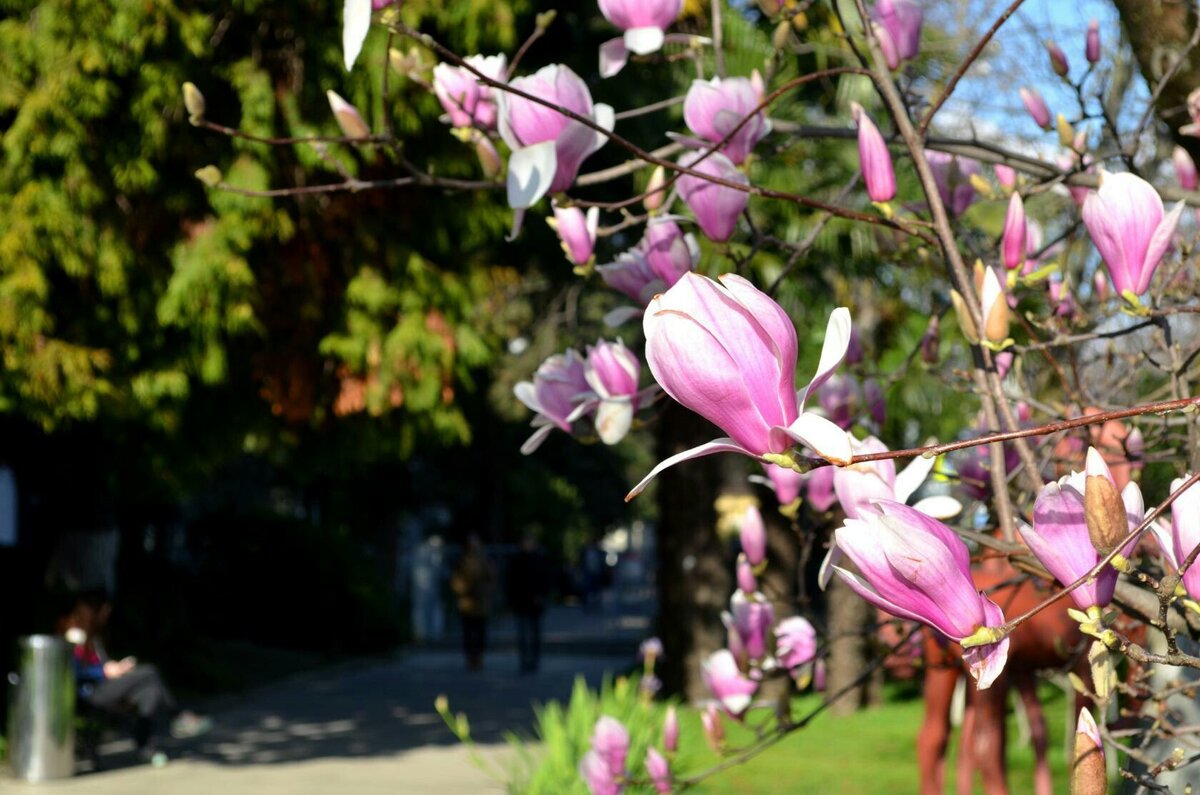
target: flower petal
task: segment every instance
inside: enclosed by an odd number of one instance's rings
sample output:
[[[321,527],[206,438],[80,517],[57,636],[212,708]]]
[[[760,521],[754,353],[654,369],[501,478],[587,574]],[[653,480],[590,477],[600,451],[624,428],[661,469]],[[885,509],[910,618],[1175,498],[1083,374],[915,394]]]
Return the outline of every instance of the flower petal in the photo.
[[[372,11],[372,0],[345,0],[343,14],[343,45],[345,66],[347,71],[351,70],[361,51],[371,23]]]
[[[788,437],[811,448],[820,456],[838,465],[848,465],[853,455],[850,435],[831,421],[812,412],[802,412],[799,416],[785,431]]]
[[[543,197],[550,189],[556,175],[557,161],[554,141],[547,141],[518,149],[511,154],[508,165],[507,192],[509,206],[515,209],[524,209],[530,207]]]
[[[626,65],[628,58],[628,51],[623,38],[614,38],[602,44],[599,49],[599,73],[602,78],[612,77],[620,72]]]
[[[651,472],[628,493],[625,499],[629,501],[641,493],[649,482],[667,468],[687,460],[723,452],[732,452],[747,455],[754,455],[729,438],[720,438],[695,447],[667,458],[654,467]]]
[[[801,411],[808,396],[817,390],[832,374],[845,357],[850,344],[852,327],[851,317],[848,309],[843,306],[834,310],[829,319],[817,371],[803,393],[800,403]]]
[[[658,51],[664,44],[664,31],[658,27],[640,27],[627,30],[624,34],[624,44],[629,51],[639,55],[646,55]]]
[[[976,679],[979,690],[987,689],[1002,672],[1007,660],[1010,640],[1007,636],[997,643],[963,649],[963,658],[972,676]],[[987,626],[997,627],[1003,624],[1005,619],[1001,608],[990,599],[980,594],[983,603]]]

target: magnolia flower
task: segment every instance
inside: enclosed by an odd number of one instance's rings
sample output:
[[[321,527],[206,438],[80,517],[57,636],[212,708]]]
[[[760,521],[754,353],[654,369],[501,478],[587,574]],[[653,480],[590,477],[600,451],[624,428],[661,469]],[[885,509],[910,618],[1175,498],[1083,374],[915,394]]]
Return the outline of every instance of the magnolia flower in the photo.
[[[1014,192],[1011,197],[1005,220],[1002,237],[1002,259],[1004,266],[1010,270],[1020,267],[1025,258],[1027,226],[1023,202],[1019,193]]]
[[[774,464],[764,463],[764,467],[769,483],[773,489],[780,505],[787,505],[798,499],[804,480],[804,476],[794,470]]]
[[[638,657],[642,660],[657,660],[663,656],[663,646],[661,640],[656,637],[649,637],[642,641],[639,646]]]
[[[771,604],[754,595],[739,589],[734,592],[730,601],[730,611],[723,613],[722,618],[728,630],[737,635],[738,645],[752,660],[762,660],[766,655],[766,641],[768,632],[774,623],[774,610]]]
[[[647,774],[656,792],[666,795],[672,792],[671,775],[668,760],[654,748],[650,747],[647,751],[645,763]]]
[[[458,128],[476,126],[485,130],[496,129],[498,110],[495,93],[491,87],[480,82],[478,77],[465,67],[441,63],[433,69],[433,85],[435,94],[446,113],[452,126]],[[507,74],[507,57],[503,54],[490,56],[476,55],[469,56],[463,60],[477,70],[497,82],[505,82]]]
[[[1184,190],[1195,191],[1199,182],[1196,165],[1187,151],[1184,147],[1175,146],[1173,151],[1172,162],[1180,185]]]
[[[678,747],[679,735],[679,726],[675,705],[670,705],[667,710],[664,720],[663,727],[663,743],[664,747],[667,751],[672,753],[676,751]]]
[[[998,182],[1004,189],[1010,191],[1016,188],[1017,182],[1017,172],[1011,167],[1001,164],[996,164],[993,168],[995,174]]]
[[[583,266],[591,261],[598,231],[599,217],[599,207],[590,207],[586,214],[578,207],[563,207],[553,204],[553,218],[547,218],[547,222],[558,235],[564,252],[569,260],[576,265]]]
[[[591,390],[588,382],[585,360],[573,349],[568,349],[565,353],[552,355],[539,366],[532,382],[527,381],[519,382],[514,388],[514,394],[522,403],[536,413],[531,425],[538,429],[521,447],[522,454],[530,454],[536,450],[555,427],[570,433],[572,423],[586,413],[590,407]]]
[[[725,78],[713,77],[710,81],[694,80],[686,96],[684,104],[684,121],[694,134],[710,144],[721,142],[737,127],[741,126],[719,150],[735,165],[743,163],[755,146],[771,130],[764,114],[756,109],[763,99],[761,89],[753,80],[742,77]],[[704,144],[684,141],[698,147]]]
[[[882,501],[876,503],[880,512],[849,520],[835,532],[836,543],[861,571],[861,577],[842,567],[833,569],[848,586],[873,605],[897,617],[925,623],[952,640],[964,643],[963,658],[980,689],[987,689],[1004,668],[1010,639],[1005,637],[996,642],[979,643],[988,637],[988,628],[1000,627],[1005,621],[1001,608],[976,589],[971,578],[969,553],[964,543],[951,529],[920,512],[898,502]]]
[[[360,53],[371,23],[372,12],[393,4],[398,0],[345,0],[343,8],[343,40],[344,60],[347,71],[351,70]]]
[[[637,409],[657,391],[654,387],[639,392],[638,386],[640,363],[636,355],[627,349],[620,340],[611,343],[600,339],[594,346],[588,346],[584,377],[595,399],[595,428],[602,442],[611,445],[621,440],[628,432]]]
[[[1157,521],[1151,526],[1164,556],[1177,572],[1196,547],[1200,545],[1200,486],[1192,485],[1175,499],[1171,507],[1172,522],[1169,530]],[[1193,599],[1200,600],[1200,563],[1193,563],[1182,576],[1183,587]],[[1174,480],[1171,485],[1171,493],[1179,491],[1187,481],[1186,477]]]
[[[1032,88],[1022,87],[1019,91],[1020,97],[1026,110],[1038,126],[1048,130],[1051,125],[1051,117],[1050,112],[1044,100],[1038,91]]]
[[[726,274],[717,282],[689,272],[669,291],[653,300],[644,315],[647,363],[659,384],[671,397],[720,427],[729,435],[661,461],[630,493],[627,499],[637,495],[659,472],[681,461],[721,452],[735,452],[765,460],[763,456],[787,453],[797,443],[805,444],[830,461],[845,465],[851,458],[849,435],[825,418],[805,409],[806,399],[826,381],[845,355],[852,327],[848,309],[840,308],[831,314],[816,375],[800,393],[794,392],[797,339],[791,320],[779,305],[739,275]]]
[[[610,716],[602,716],[596,722],[590,741],[591,749],[597,753],[605,763],[614,776],[620,776],[624,774],[630,745],[630,736],[628,731],[619,720]]]
[[[700,177],[684,174],[677,181],[679,194],[695,216],[697,222],[704,234],[715,242],[723,242],[729,239],[735,231],[738,217],[747,206],[749,195],[746,191],[715,183]],[[681,166],[692,169],[706,176],[743,185],[750,185],[749,178],[743,173],[726,157],[717,151],[706,156],[698,152],[690,152],[678,159]]]
[[[776,638],[776,658],[781,666],[789,670],[793,670],[811,662],[815,658],[817,642],[815,629],[807,619],[799,616],[793,616],[780,621],[774,630]]]
[[[587,752],[580,761],[579,772],[585,783],[591,795],[620,795],[623,788],[617,777],[613,774],[608,765],[601,755],[593,750]]]
[[[648,222],[642,239],[636,247],[642,252],[656,277],[661,281],[664,290],[670,288],[686,273],[694,269],[700,258],[700,249],[694,235],[683,232],[673,218],[667,217],[653,218]]]
[[[344,136],[348,138],[366,138],[370,136],[371,132],[369,127],[358,110],[333,90],[327,90],[326,94],[332,111],[339,126]]]
[[[735,717],[741,716],[751,704],[752,698],[757,689],[757,683],[744,676],[740,670],[733,654],[727,649],[722,649],[713,653],[702,663],[701,670],[702,679],[706,687],[723,709],[729,714]],[[711,729],[706,725],[711,737],[719,725],[719,718]]]
[[[1087,707],[1080,710],[1076,728],[1073,759],[1071,767],[1071,792],[1080,795],[1101,795],[1108,791],[1108,776],[1102,740],[1097,724]]]
[[[760,512],[753,504],[746,509],[739,528],[739,539],[742,550],[751,565],[756,566],[765,561],[767,546],[767,539],[765,526]]]
[[[879,41],[889,68],[894,69],[903,61],[915,58],[919,51],[923,11],[917,0],[877,0],[871,12],[875,34]]]
[[[1098,20],[1092,19],[1089,24],[1086,35],[1085,50],[1085,56],[1088,62],[1094,64],[1099,61],[1101,52],[1101,44]]]
[[[755,575],[753,566],[746,557],[747,556],[743,553],[738,556],[735,569],[735,579],[738,589],[746,594],[754,594],[757,590],[757,580]]]
[[[536,102],[508,92],[499,92],[499,133],[512,151],[507,184],[509,205],[518,211],[513,230],[519,229],[522,211],[535,203],[548,192],[562,192],[573,184],[583,161],[605,143],[607,135]],[[551,103],[590,120],[601,129],[611,131],[615,121],[613,109],[605,104],[594,104],[586,84],[567,66],[555,64],[544,67],[533,75],[513,79],[509,85],[513,88]]]
[[[715,705],[710,704],[701,714],[702,725],[707,742],[714,751],[720,752],[725,736],[721,714]]]
[[[597,266],[596,270],[600,273],[602,280],[610,287],[626,295],[644,306],[657,294],[668,288],[666,284],[657,276],[643,252],[636,249],[631,249],[618,255],[614,262]]]
[[[1148,289],[1152,276],[1170,245],[1185,204],[1179,201],[1170,212],[1164,214],[1163,202],[1153,187],[1141,178],[1129,173],[1111,173],[1101,169],[1099,190],[1089,194],[1083,205],[1083,220],[1109,272],[1117,292],[1123,296],[1139,296]]]
[[[1090,476],[1113,481],[1108,466],[1095,448],[1088,448],[1086,472],[1076,472],[1044,487],[1035,502],[1033,527],[1023,525],[1018,529],[1026,544],[1046,569],[1064,585],[1069,585],[1090,572],[1104,556],[1097,549],[1089,531],[1085,502]],[[1107,565],[1092,579],[1086,581],[1070,593],[1072,600],[1083,610],[1094,606],[1103,608],[1112,600],[1118,576],[1117,570]],[[1123,509],[1122,526],[1131,529],[1141,522],[1144,511],[1142,496],[1137,484],[1130,482],[1120,494]],[[1121,549],[1121,555],[1129,556],[1138,541],[1134,538]]]
[[[976,161],[937,151],[926,151],[926,157],[934,176],[938,192],[948,214],[952,217],[960,216],[975,201],[976,191],[969,179],[980,172],[980,164]]]
[[[624,32],[622,37],[605,42],[600,49],[600,75],[605,78],[617,74],[626,64],[629,53],[644,55],[658,51],[664,43],[664,32],[682,12],[683,0],[599,0],[600,11],[607,20]]]
[[[1066,77],[1069,71],[1069,63],[1065,54],[1059,45],[1052,40],[1046,39],[1044,45],[1053,71],[1060,77]]]
[[[877,127],[859,104],[851,102],[852,114],[858,129],[858,146],[860,158],[860,167],[870,201],[881,203],[890,201],[895,196],[896,190],[894,170],[887,145]]]

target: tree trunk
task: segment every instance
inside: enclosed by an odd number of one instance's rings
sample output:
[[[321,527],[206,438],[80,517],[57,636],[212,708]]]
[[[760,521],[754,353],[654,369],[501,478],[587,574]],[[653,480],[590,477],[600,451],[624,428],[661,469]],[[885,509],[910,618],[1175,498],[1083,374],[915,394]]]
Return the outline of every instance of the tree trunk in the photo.
[[[865,670],[871,659],[871,631],[875,622],[875,608],[851,590],[840,578],[835,576],[830,582],[826,592],[828,608],[828,628],[830,636],[826,695],[830,696],[851,685]],[[877,674],[857,684],[831,705],[830,710],[833,715],[847,715],[878,700],[881,675]]]
[[[690,461],[667,470],[656,479],[659,516],[657,531],[658,555],[659,631],[665,653],[660,673],[666,689],[693,701],[709,698],[699,674],[701,664],[708,655],[725,645],[725,633],[719,617],[734,587],[723,546],[717,535],[714,503],[722,482],[719,458],[711,456]],[[680,406],[671,403],[661,414],[658,453],[660,460],[721,435],[707,421]]]
[[[1185,51],[1197,24],[1196,3],[1179,0],[1113,0],[1142,75],[1153,90],[1180,54]],[[1179,134],[1178,129],[1190,121],[1186,108],[1187,95],[1200,84],[1200,46],[1187,52],[1184,63],[1163,88],[1155,104],[1157,115],[1169,127],[1176,142],[1188,150],[1194,160],[1200,161],[1200,139]]]

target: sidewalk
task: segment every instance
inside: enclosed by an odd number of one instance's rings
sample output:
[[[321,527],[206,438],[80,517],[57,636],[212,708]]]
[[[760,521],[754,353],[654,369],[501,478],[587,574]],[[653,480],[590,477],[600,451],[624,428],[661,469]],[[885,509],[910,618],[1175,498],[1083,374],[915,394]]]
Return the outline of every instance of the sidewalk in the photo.
[[[566,698],[577,675],[596,685],[607,672],[621,672],[633,664],[636,641],[619,636],[613,646],[628,649],[620,655],[549,652],[538,675],[517,676],[515,653],[507,651],[503,626],[496,627],[499,647],[487,656],[483,672],[468,673],[457,650],[427,649],[315,671],[204,706],[217,722],[213,733],[189,742],[172,741],[164,747],[173,759],[165,768],[127,767],[82,775],[72,780],[34,786],[3,782],[4,792],[45,792],[69,795],[202,795],[281,794],[312,795],[345,791],[363,795],[378,793],[413,795],[498,792],[501,788],[471,764],[467,753],[433,709],[434,698],[445,693],[454,712],[466,711],[474,736],[490,763],[512,759],[503,737],[509,730],[531,735],[534,702]],[[553,618],[560,629],[546,628],[567,635],[591,632],[593,639],[609,643],[608,630],[598,631],[596,622],[567,610]],[[123,740],[101,747],[104,765],[111,767],[132,762],[131,743]]]

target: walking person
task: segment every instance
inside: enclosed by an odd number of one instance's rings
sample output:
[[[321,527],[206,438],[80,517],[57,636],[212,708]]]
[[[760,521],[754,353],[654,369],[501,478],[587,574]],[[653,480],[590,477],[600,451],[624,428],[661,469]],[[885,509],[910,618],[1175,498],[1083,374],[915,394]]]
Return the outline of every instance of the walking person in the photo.
[[[533,536],[527,536],[523,539],[521,547],[510,563],[506,577],[509,604],[516,621],[518,640],[519,672],[524,673],[535,673],[540,666],[541,637],[541,621],[549,588],[550,570],[544,554]]]
[[[466,550],[451,579],[451,587],[456,596],[461,619],[463,638],[463,648],[467,669],[474,671],[482,669],[487,642],[487,621],[491,589],[494,581],[493,570],[485,555],[483,544],[477,535],[472,534],[468,539]]]

